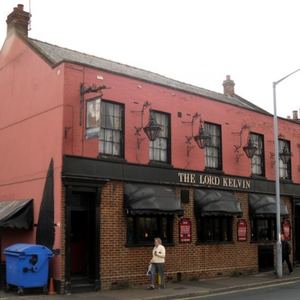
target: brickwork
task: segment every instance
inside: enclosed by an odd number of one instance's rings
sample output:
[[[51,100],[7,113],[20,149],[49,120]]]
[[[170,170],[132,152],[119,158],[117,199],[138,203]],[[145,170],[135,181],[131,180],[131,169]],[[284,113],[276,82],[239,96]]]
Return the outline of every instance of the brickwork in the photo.
[[[165,275],[167,281],[176,281],[179,277],[189,280],[209,277],[228,276],[232,276],[242,274],[252,274],[258,272],[258,246],[262,245],[266,245],[266,243],[251,242],[251,232],[248,203],[248,193],[233,193],[240,203],[244,214],[242,218],[247,224],[247,241],[241,242],[237,241],[237,227],[238,217],[233,217],[233,242],[229,243],[209,243],[197,244],[196,219],[194,215],[194,192],[192,188],[184,188],[190,191],[189,203],[183,204],[184,212],[184,218],[188,218],[192,224],[192,243],[179,243],[179,223],[180,219],[176,214],[174,217],[173,230],[174,246],[166,246],[167,255],[166,262]],[[145,275],[148,263],[151,257],[152,246],[148,247],[126,247],[126,215],[123,209],[123,182],[110,182],[103,189],[101,203],[101,227],[100,266],[101,288],[108,289],[149,283],[149,278]],[[287,205],[290,213],[291,211],[291,204],[287,197],[282,199]],[[276,261],[276,246],[274,241],[267,244],[274,246],[274,261]],[[181,188],[177,188],[177,195],[179,198]]]

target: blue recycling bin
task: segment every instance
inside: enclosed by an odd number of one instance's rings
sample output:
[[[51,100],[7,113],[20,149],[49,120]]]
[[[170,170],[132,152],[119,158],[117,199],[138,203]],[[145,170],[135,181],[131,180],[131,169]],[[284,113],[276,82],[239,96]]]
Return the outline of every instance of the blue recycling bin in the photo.
[[[52,251],[46,247],[41,245],[29,244],[15,244],[4,249],[4,254],[6,258],[6,280],[7,284],[4,292],[9,292],[13,285],[18,287],[18,294],[23,295],[24,293],[24,288],[31,288],[42,287],[45,294],[49,293],[48,292],[48,282],[49,260],[52,256]]]

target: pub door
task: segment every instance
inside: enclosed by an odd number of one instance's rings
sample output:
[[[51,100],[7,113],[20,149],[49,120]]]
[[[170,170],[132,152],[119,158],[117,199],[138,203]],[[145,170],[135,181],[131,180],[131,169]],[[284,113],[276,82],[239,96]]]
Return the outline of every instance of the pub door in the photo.
[[[295,201],[294,204],[294,224],[293,228],[294,240],[294,248],[293,246],[294,253],[294,257],[293,257],[295,266],[296,265],[300,265],[300,201]]]
[[[94,290],[100,288],[100,279],[99,265],[100,249],[100,237],[99,226],[100,222],[99,203],[99,193],[94,189],[90,190],[87,188],[82,190],[78,189],[69,189],[68,194],[68,199],[66,209],[66,290],[69,292],[80,292],[79,287],[85,286],[87,290]]]

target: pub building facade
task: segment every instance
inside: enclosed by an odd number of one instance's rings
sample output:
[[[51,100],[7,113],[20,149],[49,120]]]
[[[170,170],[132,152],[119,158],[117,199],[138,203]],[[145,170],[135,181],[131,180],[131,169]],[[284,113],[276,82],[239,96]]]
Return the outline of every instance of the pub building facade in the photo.
[[[229,75],[223,82],[224,94],[218,93],[184,83],[147,71],[53,45],[30,38],[27,31],[30,14],[19,4],[7,18],[7,36],[0,53],[0,139],[1,147],[0,166],[0,214],[2,266],[5,262],[2,249],[14,243],[33,243],[45,245],[53,251],[53,257],[50,261],[50,276],[54,281],[56,291],[60,293],[75,292],[83,287],[93,290],[118,288],[149,283],[146,273],[155,237],[160,237],[167,251],[165,274],[167,282],[213,277],[255,273],[273,270],[276,260],[275,166],[279,165],[281,230],[291,242],[293,251],[291,256],[294,266],[300,262],[300,215],[299,122],[297,113],[290,119],[278,118],[279,147],[280,159],[274,156],[273,116],[235,93],[235,84]]]

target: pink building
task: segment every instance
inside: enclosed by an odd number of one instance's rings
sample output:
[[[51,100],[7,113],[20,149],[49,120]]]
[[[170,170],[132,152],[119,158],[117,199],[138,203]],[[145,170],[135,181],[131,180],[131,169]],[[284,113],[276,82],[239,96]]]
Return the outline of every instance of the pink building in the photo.
[[[53,251],[54,256],[50,263],[50,277],[54,279],[56,291],[60,293],[71,292],[84,288],[93,290],[113,288],[147,283],[145,274],[155,236],[161,237],[168,253],[165,275],[168,281],[208,276],[212,277],[273,270],[276,259],[275,192],[275,162],[279,164],[280,175],[282,230],[293,244],[293,261],[296,265],[300,260],[300,215],[299,122],[297,114],[293,119],[278,118],[279,146],[280,153],[294,154],[285,161],[274,157],[273,115],[235,94],[233,81],[228,75],[223,83],[224,95],[170,79],[150,72],[42,42],[29,37],[27,28],[30,15],[19,4],[7,18],[7,36],[0,53],[0,205],[1,251],[13,243],[33,243],[45,245]],[[200,129],[209,137],[201,149],[193,138],[198,136]],[[158,129],[158,135],[149,140],[145,131]],[[197,142],[203,142],[204,136],[202,131]],[[252,152],[249,159],[243,149]]]

